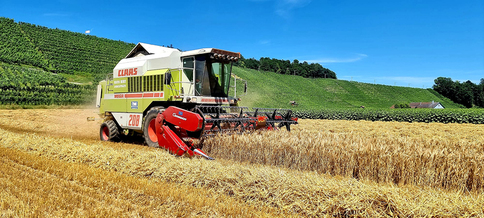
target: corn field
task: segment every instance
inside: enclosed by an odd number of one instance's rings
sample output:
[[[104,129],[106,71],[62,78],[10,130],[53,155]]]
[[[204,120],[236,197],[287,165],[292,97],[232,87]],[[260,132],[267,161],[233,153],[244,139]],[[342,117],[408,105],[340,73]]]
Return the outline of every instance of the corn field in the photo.
[[[85,117],[94,114],[93,110],[0,110],[0,197],[0,216],[15,217],[55,216],[60,217],[86,216],[107,217],[117,216],[144,217],[182,216],[219,217],[231,216],[244,217],[413,217],[484,217],[484,198],[482,186],[482,164],[484,128],[479,125],[465,124],[414,123],[318,120],[303,120],[289,133],[285,131],[263,132],[246,135],[218,136],[206,140],[204,148],[216,161],[175,157],[165,151],[132,144],[103,142],[98,141],[98,123],[85,121]]]

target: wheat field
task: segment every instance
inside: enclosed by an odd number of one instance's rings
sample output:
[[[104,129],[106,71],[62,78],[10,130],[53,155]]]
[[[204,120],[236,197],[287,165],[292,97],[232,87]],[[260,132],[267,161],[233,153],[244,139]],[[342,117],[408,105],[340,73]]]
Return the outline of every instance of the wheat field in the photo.
[[[303,120],[299,126],[295,126],[291,133],[272,131],[248,135],[234,135],[230,137],[219,137],[208,140],[205,150],[214,156],[251,163],[266,164],[300,170],[307,170],[334,175],[338,175],[360,179],[366,179],[378,182],[391,182],[397,184],[408,184],[479,193],[484,191],[484,126],[471,124],[441,124],[357,121],[337,121]]]
[[[0,152],[0,199],[0,217],[187,217],[210,217],[215,215],[226,216],[258,217],[265,216],[270,217],[278,215],[268,210],[257,211],[255,207],[248,206],[222,195],[211,193],[199,188],[192,188],[184,186],[178,186],[165,182],[135,177],[91,167],[80,164],[66,163],[62,161],[48,159],[18,151],[1,147]]]
[[[174,157],[163,150],[125,143],[98,142],[98,123],[86,121],[85,117],[93,115],[93,109],[69,110],[0,110],[0,187],[0,216],[11,217],[164,217],[273,217],[277,216],[316,217],[484,217],[484,197],[482,189],[483,144],[484,128],[478,125],[454,125],[344,121],[301,120],[300,125],[294,127],[292,132],[279,131],[211,138],[205,142],[204,150],[217,159],[213,161]]]

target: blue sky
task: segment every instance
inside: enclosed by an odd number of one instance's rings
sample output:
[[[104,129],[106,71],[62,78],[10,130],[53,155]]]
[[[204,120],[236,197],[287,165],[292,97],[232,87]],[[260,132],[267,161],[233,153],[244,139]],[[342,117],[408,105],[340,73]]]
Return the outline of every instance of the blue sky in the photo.
[[[91,35],[134,43],[143,42],[159,45],[170,45],[183,50],[190,50],[204,47],[213,47],[242,53],[245,58],[270,57],[280,59],[316,62],[334,71],[339,79],[390,85],[430,88],[434,84],[433,80],[440,76],[462,81],[470,80],[475,83],[479,83],[480,78],[484,78],[484,0],[459,1],[455,0],[355,1],[273,0],[151,1],[80,1],[66,0],[50,1],[2,0],[0,7],[0,16],[48,27],[80,32],[91,30]]]

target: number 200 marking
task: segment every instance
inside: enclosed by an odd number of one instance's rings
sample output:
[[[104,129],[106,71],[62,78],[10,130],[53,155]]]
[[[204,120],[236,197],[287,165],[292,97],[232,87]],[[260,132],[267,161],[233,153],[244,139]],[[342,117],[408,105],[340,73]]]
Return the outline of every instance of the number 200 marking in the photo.
[[[129,119],[128,126],[139,126],[140,119],[140,115],[129,115]]]

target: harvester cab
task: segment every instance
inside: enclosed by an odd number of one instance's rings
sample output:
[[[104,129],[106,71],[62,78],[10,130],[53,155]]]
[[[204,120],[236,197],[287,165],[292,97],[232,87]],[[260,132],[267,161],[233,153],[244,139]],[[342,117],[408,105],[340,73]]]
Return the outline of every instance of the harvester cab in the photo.
[[[285,126],[288,131],[291,124],[297,123],[297,118],[292,117],[292,111],[280,109],[254,108],[250,110],[246,107],[237,107],[236,81],[241,79],[231,74],[232,70],[232,64],[240,59],[240,53],[211,48],[207,48],[183,52],[177,49],[142,43],[138,43],[125,58],[120,61],[106,79],[98,84],[96,104],[104,121],[100,129],[100,139],[104,141],[117,141],[123,138],[141,135],[144,139],[146,144],[151,147],[162,147],[177,155],[199,155],[208,159],[212,159],[201,150],[203,138],[217,134],[230,134],[260,129],[278,129]],[[229,88],[234,88],[234,96],[229,96]]]

